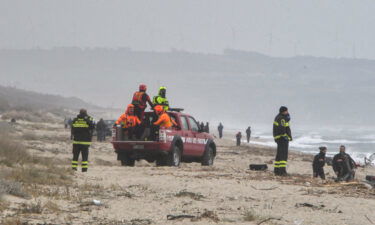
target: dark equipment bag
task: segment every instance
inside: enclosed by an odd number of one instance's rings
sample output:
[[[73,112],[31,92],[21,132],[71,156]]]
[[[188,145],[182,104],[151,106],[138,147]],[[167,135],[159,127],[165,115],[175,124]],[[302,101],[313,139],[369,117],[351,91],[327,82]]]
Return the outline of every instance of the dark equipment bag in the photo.
[[[268,169],[268,168],[267,164],[250,164],[249,166],[250,170],[260,171],[264,171]]]

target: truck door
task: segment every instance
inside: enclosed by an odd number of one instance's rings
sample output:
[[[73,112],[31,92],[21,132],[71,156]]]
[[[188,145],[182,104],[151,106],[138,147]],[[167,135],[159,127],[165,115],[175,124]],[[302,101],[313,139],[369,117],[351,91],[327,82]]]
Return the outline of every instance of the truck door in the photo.
[[[194,155],[192,143],[191,141],[192,139],[191,131],[189,129],[189,125],[188,120],[186,116],[182,116],[180,117],[181,123],[181,131],[182,135],[180,136],[183,138],[184,144],[184,155]]]
[[[205,147],[205,141],[204,134],[199,132],[199,127],[196,121],[193,117],[188,117],[188,119],[190,127],[190,132],[192,136],[192,147],[193,155],[198,156],[199,156],[203,155]]]

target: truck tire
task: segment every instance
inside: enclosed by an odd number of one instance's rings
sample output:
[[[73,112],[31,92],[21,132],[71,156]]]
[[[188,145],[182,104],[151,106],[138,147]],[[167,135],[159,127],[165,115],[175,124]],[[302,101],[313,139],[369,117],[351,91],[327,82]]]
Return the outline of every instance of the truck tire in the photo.
[[[127,154],[122,153],[120,156],[121,164],[123,166],[127,166],[134,167],[135,163],[135,160],[129,157],[129,155]]]
[[[182,152],[180,148],[178,146],[174,145],[171,152],[167,155],[167,160],[166,158],[167,163],[167,167],[168,166],[178,167],[179,166],[181,162],[181,158]]]
[[[210,146],[209,146],[204,153],[201,164],[203,166],[209,166],[213,165],[215,155],[214,154],[214,149]]]

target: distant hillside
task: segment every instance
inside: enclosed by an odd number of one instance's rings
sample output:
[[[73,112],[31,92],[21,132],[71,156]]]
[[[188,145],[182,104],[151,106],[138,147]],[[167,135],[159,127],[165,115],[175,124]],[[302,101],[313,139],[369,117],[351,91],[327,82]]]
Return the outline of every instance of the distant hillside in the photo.
[[[39,93],[30,91],[27,91],[15,88],[9,87],[0,86],[0,109],[9,109],[13,108],[24,109],[31,109],[36,110],[43,109],[47,110],[52,109],[63,108],[75,110],[82,108],[98,109],[98,107],[91,104],[87,103],[82,100],[78,98],[72,97],[68,98],[56,95],[44,94]]]
[[[271,124],[280,105],[287,105],[291,110],[293,121],[302,125],[312,124],[317,126],[355,124],[366,125],[375,125],[371,112],[375,111],[375,105],[371,104],[375,96],[375,61],[360,59],[337,59],[302,56],[290,58],[272,57],[252,52],[227,50],[221,54],[206,54],[177,51],[163,52],[144,52],[127,49],[99,49],[58,48],[50,50],[0,50],[0,84],[13,85],[22,88],[67,96],[77,96],[96,105],[123,108],[131,101],[131,96],[141,82],[147,83],[151,97],[155,95],[160,84],[168,87],[167,95],[172,105],[185,108],[187,112],[194,114],[200,120],[217,122],[226,121],[234,125],[244,126],[248,124],[260,123]],[[73,101],[72,106],[76,107],[82,103]]]

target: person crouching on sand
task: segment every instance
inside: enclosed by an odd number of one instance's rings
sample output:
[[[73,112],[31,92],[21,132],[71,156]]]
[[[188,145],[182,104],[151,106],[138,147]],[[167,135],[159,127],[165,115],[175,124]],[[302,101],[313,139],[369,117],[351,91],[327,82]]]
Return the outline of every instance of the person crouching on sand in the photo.
[[[326,161],[326,156],[327,148],[323,146],[318,148],[320,149],[320,152],[314,158],[312,166],[313,168],[313,177],[315,178],[319,177],[324,180],[325,180],[324,165],[325,167]]]

